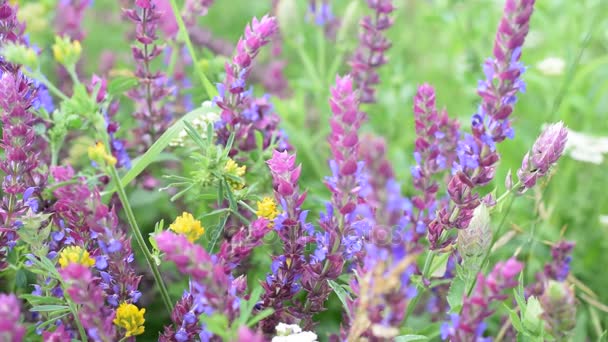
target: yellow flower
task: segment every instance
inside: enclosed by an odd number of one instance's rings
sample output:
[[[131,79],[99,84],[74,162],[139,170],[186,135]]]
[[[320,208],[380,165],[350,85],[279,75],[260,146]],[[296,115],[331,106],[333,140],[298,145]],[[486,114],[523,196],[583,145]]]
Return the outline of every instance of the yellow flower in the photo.
[[[233,159],[228,159],[228,160],[224,168],[224,172],[229,175],[236,177],[244,177],[246,170],[246,166],[239,166]],[[239,190],[244,187],[244,183],[240,181],[237,181],[231,178],[225,179],[232,189]]]
[[[74,64],[79,60],[82,49],[80,42],[76,40],[72,41],[67,37],[62,38],[57,36],[55,39],[55,43],[52,47],[54,57],[57,62],[68,65]]]
[[[117,163],[117,159],[106,151],[104,144],[101,142],[97,142],[96,146],[90,146],[88,149],[88,154],[90,159],[96,162],[101,163],[105,162],[106,163],[113,166]]]
[[[128,337],[142,334],[144,331],[144,321],[145,323],[144,315],[146,310],[143,308],[138,310],[137,306],[125,302],[121,303],[116,312],[116,316],[113,322],[116,326],[123,328],[126,330],[125,336]]]
[[[75,263],[90,267],[95,264],[95,259],[91,258],[89,253],[85,250],[78,246],[69,246],[60,251],[59,263],[62,268],[66,267],[70,264]]]
[[[278,216],[278,212],[276,202],[270,197],[264,197],[262,200],[257,202],[257,208],[256,215],[259,217],[267,218],[270,222],[271,227],[274,219]]]
[[[205,230],[200,221],[195,219],[190,213],[183,212],[181,216],[178,216],[174,222],[169,227],[169,229],[179,234],[186,236],[190,242],[196,241],[199,237],[203,235]]]

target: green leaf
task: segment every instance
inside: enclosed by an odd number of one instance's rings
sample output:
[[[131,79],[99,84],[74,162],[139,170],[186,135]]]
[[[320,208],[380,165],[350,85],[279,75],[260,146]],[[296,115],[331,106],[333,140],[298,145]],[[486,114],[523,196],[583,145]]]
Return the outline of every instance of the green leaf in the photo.
[[[128,90],[133,88],[138,85],[139,81],[138,79],[132,76],[118,76],[110,81],[108,85],[108,93],[112,96],[120,95]]]
[[[443,253],[436,256],[434,257],[431,264],[429,271],[430,276],[433,277],[442,277],[445,273],[447,267],[447,263],[451,254],[449,253]]]
[[[329,286],[333,289],[335,293],[341,302],[345,311],[349,317],[350,321],[352,319],[351,313],[348,307],[348,300],[352,300],[350,296],[341,285],[332,280],[328,280],[328,282]]]
[[[177,121],[162,134],[158,139],[144,154],[133,161],[132,168],[122,177],[121,182],[122,186],[125,187],[150,165],[155,159],[185,127],[184,122],[191,120],[212,111],[212,108],[205,108],[201,107],[189,112]],[[115,186],[112,185],[107,188],[112,189],[103,194],[107,196],[113,194],[116,190]]]
[[[403,335],[395,337],[394,341],[397,342],[403,342],[422,341],[427,341],[430,339],[429,338],[423,335]]]
[[[274,309],[270,308],[266,308],[260,312],[250,320],[247,322],[247,326],[250,327],[254,326],[256,324],[260,321],[268,317],[274,313]]]
[[[518,315],[516,311],[514,310],[513,310],[503,303],[503,305],[509,313],[510,318],[513,326],[518,332],[524,332],[524,328]]]
[[[61,299],[56,297],[48,296],[40,296],[29,294],[24,294],[19,297],[25,300],[34,306],[39,305],[59,304],[63,304],[65,302]]]
[[[465,290],[465,284],[464,280],[460,277],[455,277],[450,288],[447,296],[447,300],[450,306],[450,313],[456,313],[460,312],[461,308],[462,308],[463,298]]]
[[[224,338],[224,340],[228,339],[230,330],[229,329],[229,322],[227,317],[222,314],[216,313],[208,317],[201,314],[200,321],[205,324],[208,330],[217,335]]]
[[[38,306],[33,306],[30,310],[30,311],[35,312],[41,312],[62,311],[69,311],[69,307],[65,305],[36,305]]]

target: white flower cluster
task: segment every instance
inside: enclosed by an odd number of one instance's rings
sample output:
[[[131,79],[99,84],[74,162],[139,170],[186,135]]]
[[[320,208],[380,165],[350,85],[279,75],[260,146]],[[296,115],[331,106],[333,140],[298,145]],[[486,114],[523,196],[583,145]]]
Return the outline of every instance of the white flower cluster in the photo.
[[[566,146],[566,151],[571,158],[580,161],[595,164],[602,164],[604,160],[604,154],[608,153],[608,137],[601,137],[589,135],[580,132],[576,132],[568,129],[568,140]]]
[[[220,119],[219,114],[215,111],[217,111],[217,107],[210,101],[206,101],[202,103],[201,108],[209,110],[200,116],[194,119],[190,123],[193,125],[204,139],[206,135],[207,126],[211,124],[212,125]],[[181,130],[178,135],[171,141],[169,145],[175,147],[180,146],[184,146],[187,140],[188,135],[185,129]]]
[[[277,336],[273,337],[272,342],[317,342],[317,336],[315,333],[308,331],[304,331],[296,324],[290,324],[280,323],[275,327]]]
[[[548,57],[543,60],[539,62],[536,66],[539,71],[546,76],[557,76],[562,75],[565,69],[566,64],[563,58],[557,57]]]

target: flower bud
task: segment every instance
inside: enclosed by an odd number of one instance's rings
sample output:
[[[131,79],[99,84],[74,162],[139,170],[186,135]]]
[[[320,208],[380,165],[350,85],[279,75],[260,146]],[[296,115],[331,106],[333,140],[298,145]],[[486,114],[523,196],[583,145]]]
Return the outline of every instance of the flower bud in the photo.
[[[559,340],[567,337],[574,328],[576,324],[576,302],[573,289],[564,282],[549,281],[543,294],[540,299],[541,306],[544,311],[543,317],[546,323],[546,330],[554,337]]]
[[[63,38],[56,36],[55,39],[55,43],[52,47],[53,55],[56,61],[64,65],[74,65],[79,60],[82,49],[79,41],[75,40],[71,41],[69,37],[63,37]]]
[[[16,64],[20,64],[29,68],[33,70],[37,70],[39,65],[36,52],[31,48],[24,45],[8,43],[1,49],[1,54],[8,62]]]
[[[459,252],[463,260],[462,263],[465,268],[470,268],[476,270],[483,259],[490,246],[492,239],[492,232],[490,226],[491,221],[489,209],[482,203],[474,210],[473,217],[468,227],[468,228],[458,230],[457,247]]]

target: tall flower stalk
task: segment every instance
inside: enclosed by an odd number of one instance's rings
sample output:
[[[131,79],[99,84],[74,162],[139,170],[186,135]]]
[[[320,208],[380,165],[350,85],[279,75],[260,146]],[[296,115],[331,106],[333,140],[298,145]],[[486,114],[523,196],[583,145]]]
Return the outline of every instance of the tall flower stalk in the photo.
[[[138,119],[139,127],[136,128],[135,134],[139,140],[137,146],[139,151],[145,151],[169,126],[173,119],[172,114],[168,112],[163,104],[162,99],[171,93],[167,85],[167,79],[162,71],[152,71],[151,66],[152,61],[162,53],[162,47],[156,43],[157,39],[157,27],[162,16],[153,1],[136,1],[136,7],[132,9],[124,9],[123,11],[128,18],[136,24],[135,38],[140,45],[132,46],[132,54],[137,64],[135,75],[139,80],[139,86],[129,91],[128,95],[136,104],[135,118]]]
[[[284,305],[292,300],[301,288],[301,281],[306,285],[306,278],[302,278],[306,262],[304,255],[306,246],[311,240],[314,229],[311,224],[306,222],[307,212],[301,208],[307,194],[299,190],[298,182],[301,171],[301,166],[295,164],[296,155],[285,152],[274,151],[271,159],[267,162],[273,177],[274,191],[277,202],[281,204],[282,212],[274,221],[274,228],[283,244],[283,254],[274,257],[271,266],[272,272],[262,284],[265,291],[261,301],[263,306],[272,308],[276,311],[271,317],[265,320],[262,327],[264,332],[271,333],[279,322],[292,321],[300,315],[297,308],[289,308]]]
[[[350,63],[352,70],[352,76],[356,85],[361,92],[360,99],[362,103],[372,103],[376,102],[376,92],[375,88],[380,82],[379,75],[377,69],[388,62],[385,52],[391,47],[391,43],[386,36],[384,32],[392,26],[393,20],[390,15],[395,10],[391,0],[367,0],[368,7],[374,12],[372,16],[365,16],[360,22],[361,30],[359,37],[359,46],[352,56]]]
[[[494,177],[496,166],[500,158],[495,145],[514,135],[510,119],[517,97],[517,93],[525,91],[525,85],[521,77],[525,69],[520,61],[522,47],[528,31],[535,0],[507,0],[504,9],[504,13],[498,28],[493,51],[494,56],[484,62],[483,69],[486,79],[479,82],[477,91],[482,100],[478,110],[473,116],[471,126],[472,134],[465,134],[460,141],[457,150],[458,160],[453,167],[453,176],[448,185],[448,192],[451,199],[450,205],[441,209],[429,226],[428,236],[433,248],[438,248],[442,243],[440,239],[442,232],[449,228],[466,229],[472,217],[474,209],[480,204],[481,200],[475,189],[491,182]]]
[[[332,175],[326,178],[325,184],[332,193],[331,201],[326,204],[327,210],[321,217],[320,222],[321,231],[316,233],[316,249],[311,256],[302,280],[302,284],[308,295],[303,311],[307,327],[312,324],[312,315],[323,310],[325,301],[331,292],[327,280],[334,280],[341,275],[345,264],[351,260],[354,266],[360,261],[363,239],[369,231],[369,222],[361,216],[369,216],[365,206],[360,204],[368,190],[364,165],[359,159],[359,129],[366,115],[359,110],[359,99],[350,76],[341,77],[337,76],[335,84],[331,89],[330,106],[333,115],[330,121],[331,131],[329,141],[333,157],[329,162]]]

